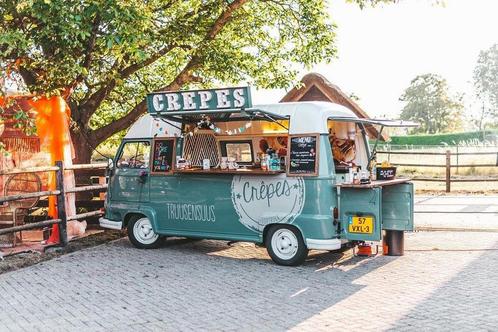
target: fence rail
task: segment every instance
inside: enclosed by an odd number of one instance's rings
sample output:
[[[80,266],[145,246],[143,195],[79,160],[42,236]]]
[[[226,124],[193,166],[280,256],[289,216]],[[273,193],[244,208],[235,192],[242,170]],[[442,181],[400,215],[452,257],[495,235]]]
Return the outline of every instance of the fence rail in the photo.
[[[59,167],[55,166],[47,166],[43,167],[37,167],[21,168],[2,170],[0,170],[0,175],[10,175],[28,173],[50,172],[59,170]]]
[[[36,198],[44,197],[46,196],[57,195],[61,194],[59,190],[53,190],[51,191],[43,191],[24,194],[12,195],[0,197],[0,204],[6,202],[14,201],[23,199]]]
[[[0,175],[11,175],[29,173],[55,172],[56,180],[56,189],[22,194],[12,195],[0,197],[0,204],[8,202],[32,198],[36,198],[50,196],[56,196],[57,216],[51,216],[53,219],[0,229],[0,235],[18,232],[20,231],[40,228],[56,224],[59,224],[59,235],[60,241],[59,245],[63,246],[67,245],[68,240],[67,233],[67,221],[77,220],[89,217],[102,215],[102,211],[98,210],[92,211],[71,216],[67,216],[65,202],[65,195],[69,193],[73,193],[98,190],[101,191],[107,189],[107,184],[84,186],[64,189],[64,171],[69,170],[77,171],[80,170],[88,170],[105,169],[108,165],[104,163],[96,164],[85,164],[73,165],[68,167],[64,167],[62,161],[57,161],[55,166],[21,168],[15,169],[1,170]]]
[[[441,156],[445,156],[445,164],[423,164],[401,163],[392,162],[393,165],[404,167],[429,167],[444,168],[446,169],[444,178],[438,178],[416,177],[412,179],[416,181],[445,182],[446,186],[446,192],[451,192],[451,182],[497,182],[498,178],[475,178],[457,179],[451,178],[451,168],[470,167],[498,167],[498,151],[488,152],[453,152],[449,149],[444,152],[428,152],[406,151],[377,151],[376,154],[387,154],[389,159],[390,155],[422,155]],[[496,155],[496,164],[451,164],[451,156],[461,156],[464,155]]]

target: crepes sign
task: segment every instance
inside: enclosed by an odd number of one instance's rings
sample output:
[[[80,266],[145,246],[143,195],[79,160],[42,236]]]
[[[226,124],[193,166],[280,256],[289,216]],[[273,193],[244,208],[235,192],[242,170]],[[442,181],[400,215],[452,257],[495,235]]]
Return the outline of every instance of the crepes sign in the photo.
[[[252,107],[251,95],[249,87],[236,87],[234,88],[226,88],[206,90],[172,91],[153,93],[147,95],[147,104],[149,113],[162,113],[184,111],[193,111],[225,109],[233,109],[248,108]]]

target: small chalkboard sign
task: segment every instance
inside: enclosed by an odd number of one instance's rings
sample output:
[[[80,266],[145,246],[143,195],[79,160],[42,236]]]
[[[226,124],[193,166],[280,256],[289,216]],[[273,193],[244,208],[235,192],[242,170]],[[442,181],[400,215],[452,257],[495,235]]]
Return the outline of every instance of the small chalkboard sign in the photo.
[[[319,134],[309,134],[305,135],[290,135],[290,142],[288,150],[288,158],[287,171],[289,175],[300,176],[316,176],[318,172],[319,144]]]
[[[174,168],[174,162],[176,142],[175,138],[161,138],[153,140],[153,145],[151,165],[151,174],[165,174],[172,173]]]

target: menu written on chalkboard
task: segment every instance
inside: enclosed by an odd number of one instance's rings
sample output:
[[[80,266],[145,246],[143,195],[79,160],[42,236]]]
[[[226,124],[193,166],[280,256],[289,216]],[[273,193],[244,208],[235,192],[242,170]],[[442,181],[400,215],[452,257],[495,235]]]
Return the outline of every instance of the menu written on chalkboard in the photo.
[[[311,176],[316,176],[318,172],[318,150],[319,134],[309,134],[307,135],[291,135],[290,138],[288,162],[288,175]]]
[[[173,167],[175,152],[175,138],[162,138],[160,139],[155,139],[153,142],[152,161],[151,163],[152,167],[151,174],[165,174],[173,172]]]

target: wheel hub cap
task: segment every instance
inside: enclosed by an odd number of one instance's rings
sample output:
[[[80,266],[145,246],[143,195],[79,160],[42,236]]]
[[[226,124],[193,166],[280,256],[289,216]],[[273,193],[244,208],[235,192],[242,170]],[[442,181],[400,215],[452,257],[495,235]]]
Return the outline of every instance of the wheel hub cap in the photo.
[[[287,260],[292,258],[296,255],[298,248],[299,243],[295,234],[291,231],[287,229],[280,229],[273,234],[271,243],[274,252],[279,258]]]
[[[159,235],[154,232],[150,221],[148,218],[142,218],[138,220],[137,221],[134,226],[133,231],[135,238],[140,242],[144,244],[150,244],[155,242],[159,236]]]

